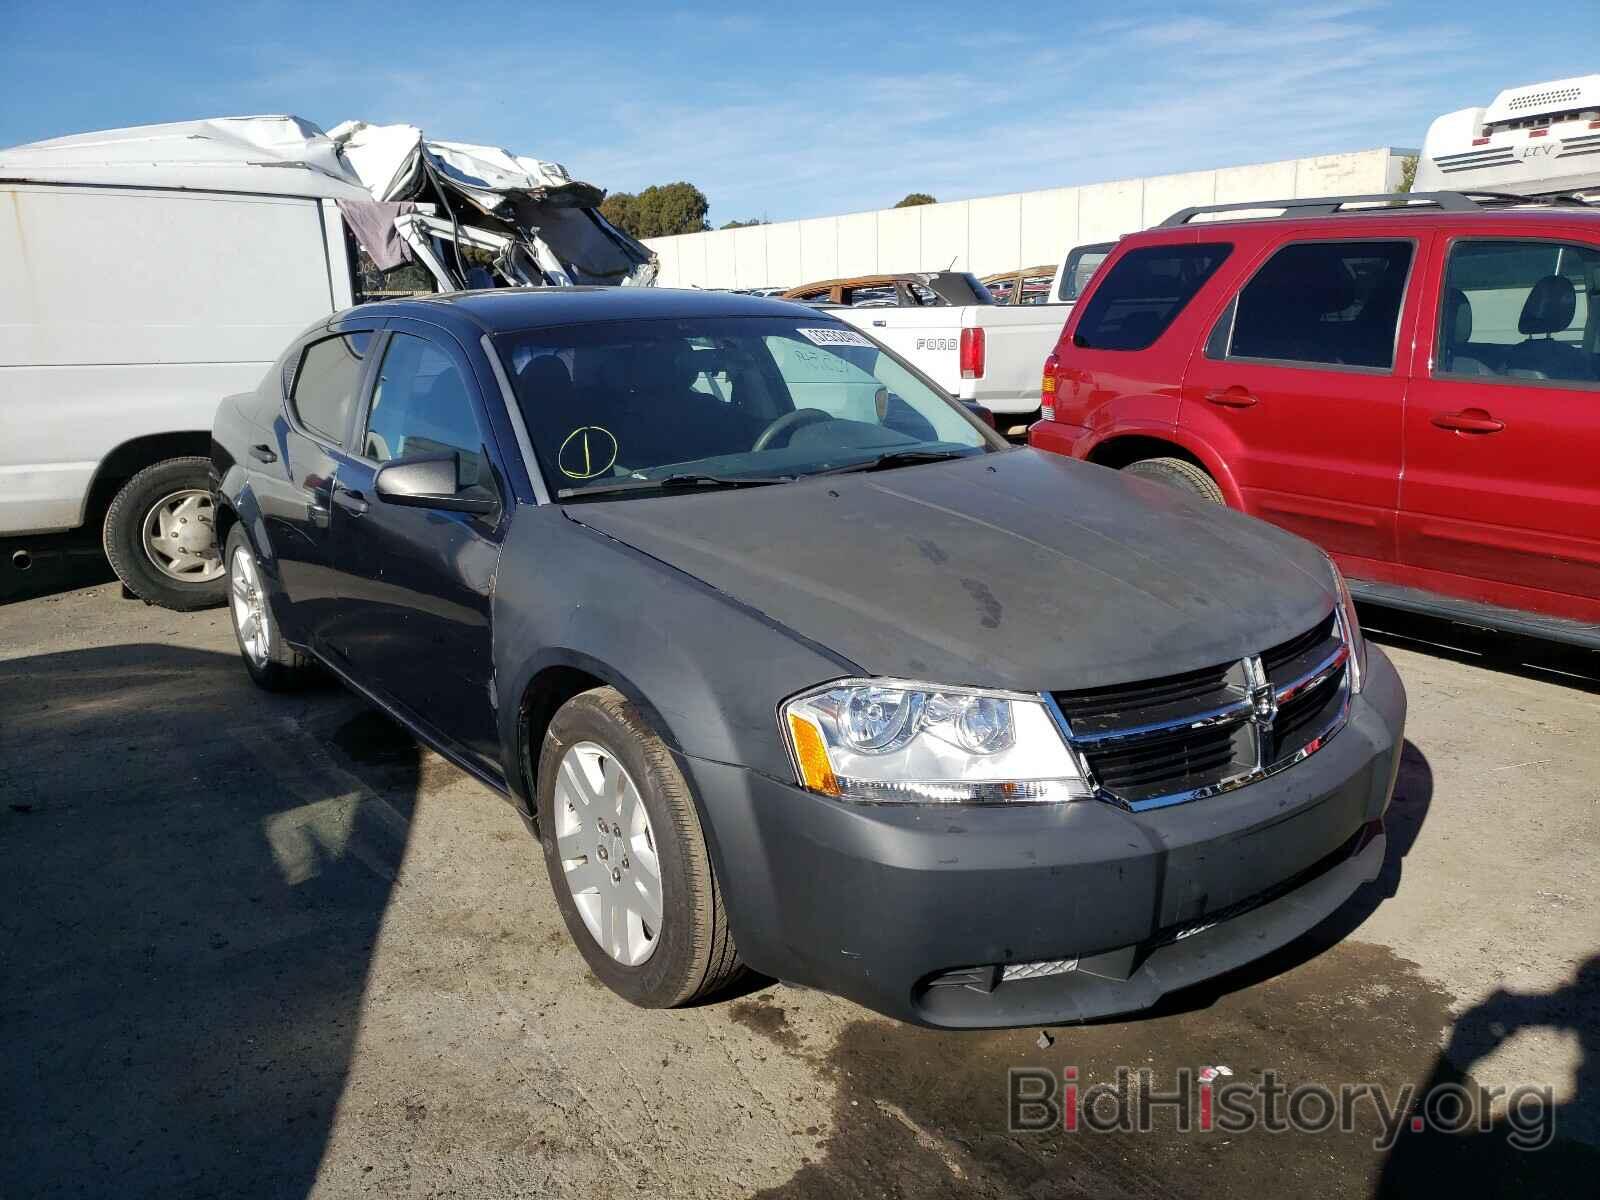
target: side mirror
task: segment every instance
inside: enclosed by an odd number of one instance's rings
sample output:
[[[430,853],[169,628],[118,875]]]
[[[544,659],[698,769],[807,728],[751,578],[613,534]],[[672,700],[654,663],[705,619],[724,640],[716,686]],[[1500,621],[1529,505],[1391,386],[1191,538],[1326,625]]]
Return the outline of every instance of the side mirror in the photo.
[[[391,504],[489,515],[499,508],[499,500],[477,488],[471,493],[458,488],[458,461],[455,455],[401,460],[381,466],[374,476],[374,490],[378,497]]]

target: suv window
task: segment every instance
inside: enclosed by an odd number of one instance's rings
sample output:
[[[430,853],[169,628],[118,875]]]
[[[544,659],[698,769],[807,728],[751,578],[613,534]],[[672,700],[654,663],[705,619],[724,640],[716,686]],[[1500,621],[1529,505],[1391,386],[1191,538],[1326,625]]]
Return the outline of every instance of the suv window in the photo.
[[[457,455],[457,487],[465,489],[481,482],[483,438],[464,377],[448,354],[422,338],[395,332],[384,355],[361,444],[362,454],[380,463],[405,458]]]
[[[1594,303],[1600,294],[1600,248],[1557,241],[1459,241],[1450,249],[1440,307],[1435,375],[1527,381],[1548,380],[1588,387],[1600,386],[1600,312]]]
[[[373,336],[369,330],[332,337],[312,343],[305,348],[292,378],[291,406],[298,422],[311,432],[336,443],[343,444],[358,394],[364,360]]]
[[[1112,350],[1142,350],[1156,341],[1231,252],[1231,244],[1158,245],[1131,250],[1118,259],[1085,304],[1074,334],[1074,345],[1085,348]]]
[[[1388,370],[1393,366],[1396,331],[1414,248],[1409,241],[1294,242],[1279,249],[1243,288],[1222,321],[1231,325],[1221,356],[1307,364],[1349,366]]]

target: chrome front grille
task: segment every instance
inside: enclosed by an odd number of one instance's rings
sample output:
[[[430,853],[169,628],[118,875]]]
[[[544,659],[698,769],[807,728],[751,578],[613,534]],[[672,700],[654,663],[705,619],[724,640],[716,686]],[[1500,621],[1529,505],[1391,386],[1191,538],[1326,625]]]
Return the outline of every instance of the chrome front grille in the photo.
[[[1344,724],[1348,711],[1347,650],[1334,612],[1301,634],[1246,659],[1148,681],[1052,695],[1065,731],[1092,784],[1102,796],[1136,810],[1176,803],[1236,787],[1287,766],[1317,749]]]

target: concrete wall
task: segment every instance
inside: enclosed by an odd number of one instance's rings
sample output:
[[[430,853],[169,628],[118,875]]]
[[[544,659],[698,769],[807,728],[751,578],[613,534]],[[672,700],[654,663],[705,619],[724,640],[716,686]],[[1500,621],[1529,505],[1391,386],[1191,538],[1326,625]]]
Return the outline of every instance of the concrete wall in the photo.
[[[1398,183],[1404,151],[1382,148],[1343,154],[1013,194],[905,209],[886,210],[647,240],[661,258],[661,285],[718,288],[786,287],[834,277],[896,271],[958,269],[982,275],[1061,260],[1073,245],[1106,240],[1155,224],[1185,206],[1239,201],[1388,192]]]

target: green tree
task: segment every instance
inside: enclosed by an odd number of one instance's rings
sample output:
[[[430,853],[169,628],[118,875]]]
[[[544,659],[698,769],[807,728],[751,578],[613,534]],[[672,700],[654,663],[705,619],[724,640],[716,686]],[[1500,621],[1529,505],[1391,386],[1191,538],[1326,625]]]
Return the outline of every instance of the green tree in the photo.
[[[710,205],[702,191],[690,183],[680,181],[662,185],[653,185],[636,194],[618,193],[608,196],[601,206],[602,215],[610,222],[637,238],[649,238],[705,231],[709,228],[705,218]]]
[[[752,219],[744,221],[735,220],[729,221],[720,226],[720,229],[725,230],[764,225],[769,223],[761,219]]]
[[[600,207],[601,214],[611,225],[633,234],[633,208],[637,198],[633,193],[617,192],[609,195],[605,198]]]
[[[938,203],[934,197],[926,193],[914,192],[906,196],[893,207],[898,208],[911,207]]]
[[[1414,185],[1419,160],[1417,155],[1408,155],[1402,159],[1401,178],[1396,190],[1401,193],[1409,193]]]

